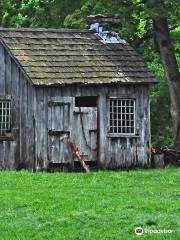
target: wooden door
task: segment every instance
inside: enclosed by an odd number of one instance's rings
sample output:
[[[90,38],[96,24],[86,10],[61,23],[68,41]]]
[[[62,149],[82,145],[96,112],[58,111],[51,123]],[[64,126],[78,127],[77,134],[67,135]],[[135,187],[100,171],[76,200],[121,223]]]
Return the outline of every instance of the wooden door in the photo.
[[[74,122],[73,133],[76,144],[82,156],[87,161],[97,161],[97,151],[98,147],[97,140],[97,107],[74,107],[74,112],[73,116]]]
[[[57,98],[51,98],[51,99],[48,103],[48,139],[49,149],[48,153],[50,162],[55,163],[65,163],[72,162],[72,152],[69,145],[68,141],[68,137],[70,136],[72,120],[72,108],[71,110],[72,102],[72,98],[70,97],[61,97]]]

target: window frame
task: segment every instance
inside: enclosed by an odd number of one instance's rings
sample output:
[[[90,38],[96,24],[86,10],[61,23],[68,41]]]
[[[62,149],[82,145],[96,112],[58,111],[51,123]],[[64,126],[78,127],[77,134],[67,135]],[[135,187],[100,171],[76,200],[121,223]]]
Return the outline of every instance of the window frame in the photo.
[[[108,132],[107,136],[110,137],[126,137],[124,138],[129,137],[140,137],[135,133],[137,133],[136,128],[136,124],[137,126],[136,122],[137,118],[136,107],[137,102],[136,97],[130,96],[119,96],[121,97],[117,96],[119,97],[109,97],[108,100]],[[134,127],[134,132],[132,133],[122,133],[118,132],[116,133],[110,132],[110,126],[111,128],[110,123],[110,101],[112,100],[133,100],[134,102],[134,124],[133,129]]]
[[[5,133],[4,135],[2,134],[3,130],[2,130],[0,126],[0,140],[11,140],[12,138],[12,97],[10,96],[0,96],[0,102],[9,102],[10,104],[10,112],[9,116],[10,118],[9,125],[9,129],[5,130],[4,129]]]

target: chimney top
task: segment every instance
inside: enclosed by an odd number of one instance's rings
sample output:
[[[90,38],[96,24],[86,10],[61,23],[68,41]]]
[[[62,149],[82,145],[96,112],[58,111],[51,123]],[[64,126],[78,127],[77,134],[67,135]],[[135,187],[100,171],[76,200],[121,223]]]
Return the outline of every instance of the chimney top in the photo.
[[[119,37],[118,33],[118,29],[120,22],[119,18],[111,15],[96,14],[98,15],[93,15],[87,16],[87,20],[88,26],[89,29],[94,31],[102,38],[102,42],[106,44],[109,43],[118,43],[127,44],[127,42]]]
[[[118,32],[118,29],[120,22],[119,18],[109,14],[98,14],[96,15],[91,15],[87,16],[87,20],[88,26],[89,26],[94,23],[99,23],[99,26],[103,27],[103,30],[106,31]]]

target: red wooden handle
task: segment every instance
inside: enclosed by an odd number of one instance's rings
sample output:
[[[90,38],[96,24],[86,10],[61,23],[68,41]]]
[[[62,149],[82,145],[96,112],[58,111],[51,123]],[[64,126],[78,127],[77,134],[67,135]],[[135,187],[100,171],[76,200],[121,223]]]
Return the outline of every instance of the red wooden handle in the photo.
[[[78,160],[81,164],[81,165],[86,172],[90,172],[90,169],[89,168],[84,161],[80,155],[79,151],[76,145],[73,140],[69,139],[69,143],[71,147],[73,152]]]

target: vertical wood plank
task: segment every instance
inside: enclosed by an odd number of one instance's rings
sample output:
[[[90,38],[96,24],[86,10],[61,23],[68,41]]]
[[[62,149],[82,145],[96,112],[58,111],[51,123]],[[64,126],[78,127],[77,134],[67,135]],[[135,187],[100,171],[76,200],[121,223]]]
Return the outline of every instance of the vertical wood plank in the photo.
[[[5,52],[4,48],[0,43],[0,95],[3,96],[6,94],[5,91]]]

